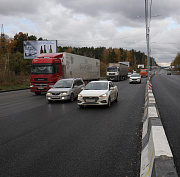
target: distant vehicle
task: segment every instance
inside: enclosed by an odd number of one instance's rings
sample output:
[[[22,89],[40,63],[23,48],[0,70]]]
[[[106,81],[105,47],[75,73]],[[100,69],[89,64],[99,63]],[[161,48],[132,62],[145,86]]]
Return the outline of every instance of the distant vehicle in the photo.
[[[80,108],[84,107],[86,105],[106,105],[110,108],[111,102],[119,100],[118,99],[118,89],[116,85],[111,81],[90,81],[86,86],[83,91],[81,91],[78,95],[78,104]]]
[[[83,56],[73,54],[64,52],[62,53],[46,53],[40,54],[37,58],[33,59],[31,67],[30,91],[35,93],[36,95],[41,94],[41,92],[47,92],[59,79],[72,78],[82,78],[84,82],[88,82],[94,80],[99,80],[100,78],[100,60]]]
[[[138,74],[132,74],[130,78],[129,77],[129,81],[130,85],[132,83],[141,83],[141,76]]]
[[[170,70],[169,72],[168,70],[167,75],[171,75],[172,74]]]
[[[109,63],[109,67],[108,65],[106,75],[107,76],[107,80],[112,80],[116,81],[125,80],[127,79],[128,71],[128,66],[126,64],[120,63]]]
[[[132,74],[131,72],[128,72],[128,77],[129,79]]]
[[[62,79],[57,81],[53,87],[54,88],[49,89],[47,93],[46,94],[46,98],[48,101],[49,102],[60,100],[68,100],[73,101],[75,97],[77,97],[80,92],[81,92],[83,87],[85,87],[85,85],[82,79],[80,78],[70,78],[68,79]]]
[[[147,69],[140,69],[140,73],[141,77],[147,77]]]

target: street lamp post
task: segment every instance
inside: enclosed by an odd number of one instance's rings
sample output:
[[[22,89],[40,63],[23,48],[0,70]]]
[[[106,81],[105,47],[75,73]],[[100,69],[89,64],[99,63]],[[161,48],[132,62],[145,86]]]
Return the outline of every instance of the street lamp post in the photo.
[[[148,12],[148,0],[145,0],[145,12],[146,26],[146,34],[147,48],[147,79],[149,82],[149,75],[150,69],[150,65],[149,50],[149,31],[150,33],[149,27]]]

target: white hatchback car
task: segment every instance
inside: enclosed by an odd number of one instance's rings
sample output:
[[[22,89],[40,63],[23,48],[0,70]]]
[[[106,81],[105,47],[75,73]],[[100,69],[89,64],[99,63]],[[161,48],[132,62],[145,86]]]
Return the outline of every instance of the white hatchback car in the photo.
[[[111,81],[90,81],[86,86],[83,91],[81,91],[78,95],[78,104],[80,108],[84,107],[86,105],[106,105],[110,108],[111,102],[119,100],[118,99],[118,89],[116,85]]]

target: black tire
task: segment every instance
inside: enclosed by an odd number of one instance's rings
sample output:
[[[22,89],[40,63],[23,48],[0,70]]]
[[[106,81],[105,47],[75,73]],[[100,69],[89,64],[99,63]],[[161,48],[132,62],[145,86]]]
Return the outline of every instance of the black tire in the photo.
[[[79,108],[84,108],[84,105],[79,105]]]
[[[72,92],[70,96],[70,101],[73,102],[74,100],[74,94]]]
[[[111,105],[111,98],[109,96],[107,107],[110,107]]]
[[[116,103],[118,100],[118,93],[117,93],[115,101]]]

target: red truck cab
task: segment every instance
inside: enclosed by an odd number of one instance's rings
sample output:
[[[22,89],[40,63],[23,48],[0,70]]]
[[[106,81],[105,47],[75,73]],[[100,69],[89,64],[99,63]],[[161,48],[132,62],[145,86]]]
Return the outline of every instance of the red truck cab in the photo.
[[[35,59],[33,59],[31,67],[30,90],[31,92],[35,92],[36,95],[41,94],[41,92],[47,92],[59,79],[63,78],[62,64],[62,60],[63,54],[59,53],[60,54],[56,53],[55,54],[51,53],[50,54],[44,53],[46,54],[41,54]]]
[[[141,77],[147,77],[147,69],[141,69],[140,72]]]

